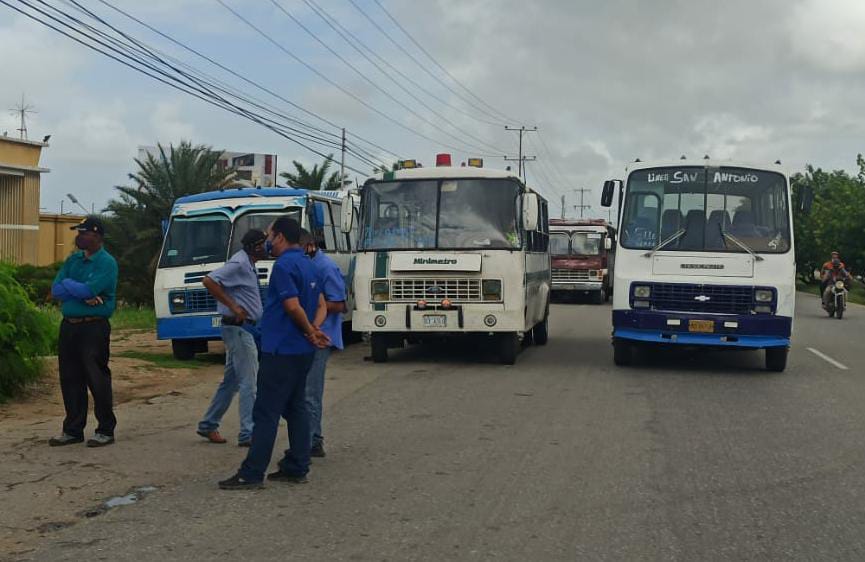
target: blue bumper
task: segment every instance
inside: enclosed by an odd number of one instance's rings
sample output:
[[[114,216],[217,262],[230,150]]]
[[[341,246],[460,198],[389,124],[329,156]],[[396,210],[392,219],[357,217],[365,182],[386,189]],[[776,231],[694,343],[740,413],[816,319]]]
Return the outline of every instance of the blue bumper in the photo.
[[[163,340],[170,339],[198,339],[217,340],[221,339],[221,329],[218,322],[220,318],[218,314],[211,315],[180,316],[165,318],[157,318],[157,339]]]
[[[613,310],[613,337],[643,342],[688,345],[751,348],[789,347],[792,327],[792,318],[769,315],[714,315],[627,310]],[[710,320],[714,322],[714,331],[710,333],[695,333],[689,331],[689,320]],[[734,328],[725,327],[724,322],[735,322],[739,325]],[[670,319],[679,320],[680,324],[675,327],[668,324]]]

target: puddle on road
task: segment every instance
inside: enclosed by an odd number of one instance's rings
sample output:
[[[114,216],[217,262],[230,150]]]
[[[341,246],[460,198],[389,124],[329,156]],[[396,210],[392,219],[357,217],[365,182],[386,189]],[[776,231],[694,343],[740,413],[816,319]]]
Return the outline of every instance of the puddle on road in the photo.
[[[157,490],[157,487],[148,485],[135,488],[128,493],[124,495],[110,498],[98,507],[82,512],[82,515],[89,518],[95,517],[103,514],[109,510],[117,507],[131,505],[136,503],[141,500],[149,494]]]

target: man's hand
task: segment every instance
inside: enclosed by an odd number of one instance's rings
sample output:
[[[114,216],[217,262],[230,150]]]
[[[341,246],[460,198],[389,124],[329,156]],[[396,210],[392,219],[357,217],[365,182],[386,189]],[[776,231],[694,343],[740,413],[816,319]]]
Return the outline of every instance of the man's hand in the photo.
[[[103,300],[100,296],[96,296],[96,297],[84,301],[86,305],[93,306],[98,306],[104,304]]]
[[[231,310],[235,317],[239,323],[245,323],[249,317],[247,312],[239,305],[235,305]]]
[[[331,341],[329,337],[325,334],[317,327],[313,326],[314,330],[304,335],[314,346],[320,349],[326,348],[330,345]]]

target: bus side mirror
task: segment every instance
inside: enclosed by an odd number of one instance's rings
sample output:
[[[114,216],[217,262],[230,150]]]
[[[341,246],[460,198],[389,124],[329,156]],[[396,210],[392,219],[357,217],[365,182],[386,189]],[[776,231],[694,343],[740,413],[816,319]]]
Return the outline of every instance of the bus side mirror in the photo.
[[[618,180],[608,180],[604,182],[601,201],[601,205],[604,207],[610,207],[612,204],[618,182]]]
[[[806,214],[809,214],[811,210],[813,204],[814,196],[813,188],[809,186],[803,187],[801,192],[800,203],[801,211]]]
[[[354,208],[352,197],[349,195],[343,199],[341,210],[341,223],[340,221],[341,230],[345,235],[351,232],[353,224],[353,206]]]
[[[604,244],[605,250],[609,251],[610,250],[612,249],[612,242],[611,238],[605,236],[604,240]]]
[[[539,204],[537,194],[531,193],[524,193],[522,201],[522,220],[524,230],[529,232],[537,230],[538,226],[538,218]]]

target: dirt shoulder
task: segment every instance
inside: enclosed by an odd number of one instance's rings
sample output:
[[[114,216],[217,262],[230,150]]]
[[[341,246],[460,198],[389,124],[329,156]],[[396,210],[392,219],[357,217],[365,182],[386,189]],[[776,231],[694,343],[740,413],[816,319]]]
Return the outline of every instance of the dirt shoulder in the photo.
[[[195,428],[222,376],[223,350],[220,342],[211,343],[211,353],[190,364],[173,361],[169,343],[157,341],[152,332],[130,331],[113,334],[111,366],[118,424],[116,445],[100,449],[89,449],[81,445],[49,448],[46,441],[60,431],[63,411],[55,360],[49,360],[49,371],[42,384],[20,401],[0,406],[0,506],[0,559],[14,559],[33,550],[47,534],[103,512],[106,500],[140,488],[169,486],[191,475],[214,474],[227,477],[237,468],[246,451],[235,446],[238,425],[236,400],[223,421],[222,433],[230,440],[226,445],[211,445],[195,435]],[[374,378],[363,359],[365,345],[355,345],[331,359],[325,398],[326,408]],[[96,425],[91,412],[86,433],[89,437]]]

